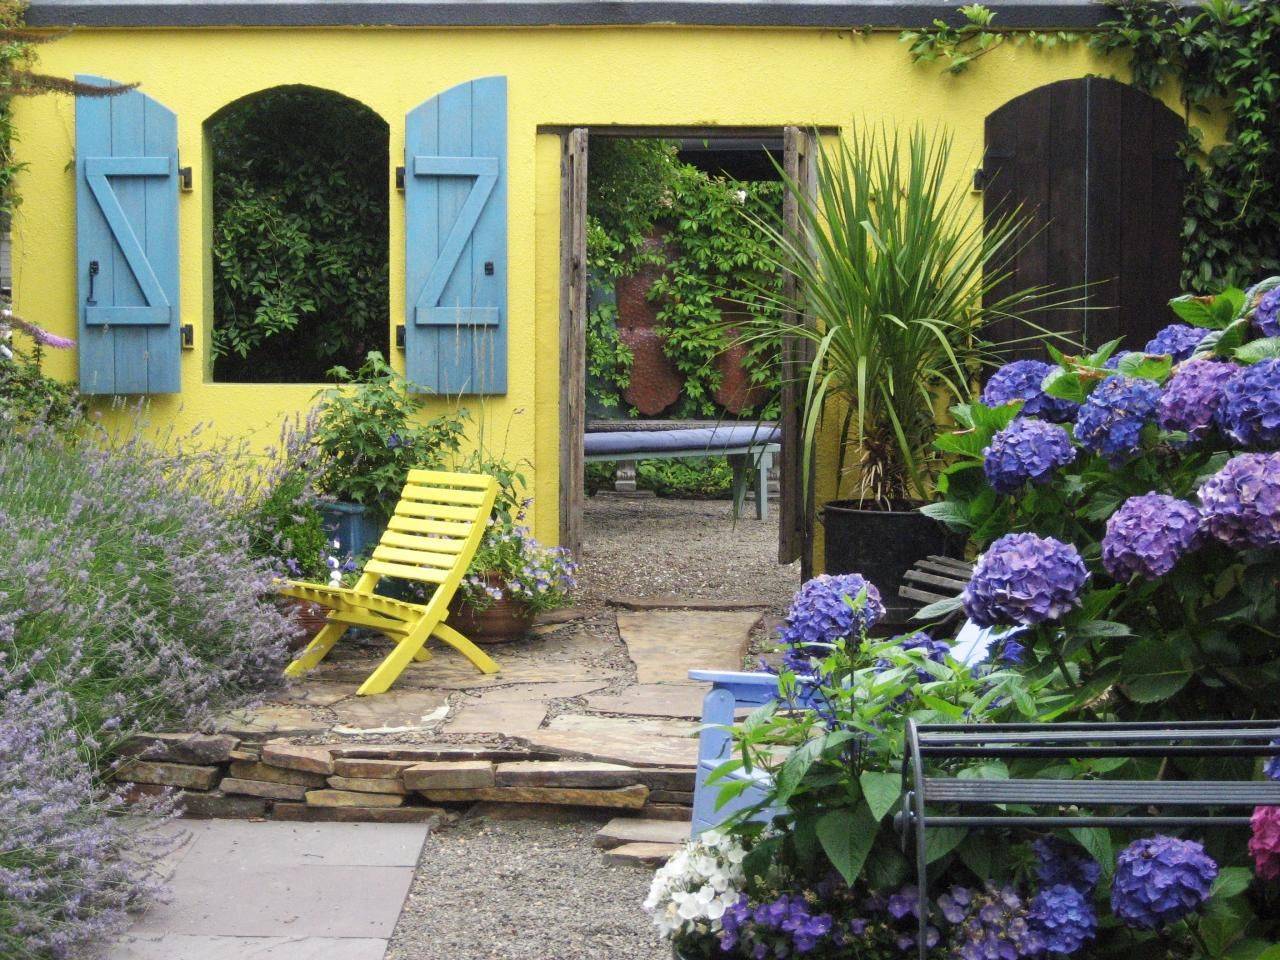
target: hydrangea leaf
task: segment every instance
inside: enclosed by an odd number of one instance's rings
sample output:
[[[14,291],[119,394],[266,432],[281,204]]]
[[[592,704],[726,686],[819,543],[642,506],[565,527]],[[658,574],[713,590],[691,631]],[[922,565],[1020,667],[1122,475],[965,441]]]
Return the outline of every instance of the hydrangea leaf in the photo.
[[[939,619],[961,609],[963,605],[963,600],[961,594],[954,597],[932,603],[923,607],[914,615],[913,619],[925,621]]]
[[[848,884],[855,884],[874,842],[880,823],[873,818],[869,809],[860,805],[851,813],[844,809],[830,810],[819,818],[816,825],[817,836],[827,857]]]
[[[1227,899],[1237,896],[1245,891],[1251,884],[1253,880],[1253,872],[1246,867],[1227,867],[1222,869],[1211,890],[1211,897]]]
[[[901,796],[902,785],[900,773],[866,770],[861,773],[859,780],[865,800],[873,818],[878,822],[883,820]]]
[[[1194,326],[1209,329],[1222,329],[1232,318],[1227,316],[1225,323],[1218,312],[1213,309],[1214,297],[1185,294],[1170,301],[1169,306],[1180,319]]]
[[[1166,641],[1148,639],[1134,644],[1127,649],[1124,659],[1124,687],[1127,697],[1138,703],[1154,703],[1168,699],[1182,689],[1190,680],[1191,674],[1178,655]]]
[[[1043,383],[1044,392],[1053,397],[1078,403],[1083,403],[1087,397],[1089,392],[1084,378],[1079,373],[1069,370],[1059,368],[1050,374]]]
[[[1163,383],[1171,373],[1173,362],[1172,357],[1165,355],[1153,355],[1137,352],[1128,354],[1119,360],[1117,367],[1117,372],[1127,376]]]
[[[1269,337],[1253,341],[1238,348],[1232,354],[1235,359],[1242,363],[1252,365],[1270,359],[1280,358],[1280,337]]]
[[[1079,827],[1068,829],[1070,834],[1092,857],[1101,866],[1104,876],[1110,876],[1114,860],[1110,833],[1107,829]]]

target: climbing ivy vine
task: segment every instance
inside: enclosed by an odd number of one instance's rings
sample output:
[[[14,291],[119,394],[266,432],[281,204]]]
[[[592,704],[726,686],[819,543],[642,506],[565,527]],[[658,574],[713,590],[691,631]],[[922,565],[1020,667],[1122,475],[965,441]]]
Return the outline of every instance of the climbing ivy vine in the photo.
[[[629,382],[632,355],[616,334],[617,310],[610,297],[600,295],[616,280],[648,266],[662,269],[648,296],[655,303],[666,354],[686,378],[682,396],[672,414],[677,417],[716,416],[719,412],[713,396],[721,381],[713,361],[734,340],[722,314],[722,303],[757,314],[776,309],[772,304],[780,292],[781,278],[768,255],[770,240],[751,228],[747,214],[773,219],[780,215],[783,194],[780,182],[741,182],[711,175],[679,160],[675,143],[659,139],[597,138],[591,142],[588,193],[588,260],[596,292],[587,322],[588,374],[594,401],[604,406],[621,406],[621,392]],[[776,396],[778,384],[777,343],[754,342],[745,363],[753,383],[764,386],[769,397]],[[749,413],[770,415],[777,401]]]
[[[1149,93],[1174,83],[1188,118],[1188,135],[1181,148],[1188,172],[1182,231],[1182,284],[1185,289],[1207,292],[1280,271],[1280,112],[1275,106],[1280,96],[1280,4],[1273,0],[1206,0],[1192,7],[1164,0],[1103,0],[1111,13],[1089,37],[1090,46],[1106,54],[1128,55],[1133,85]],[[930,29],[902,33],[914,62],[941,62],[950,74],[963,72],[971,63],[1008,41],[1047,44],[1076,41],[1075,33],[1040,34],[999,29],[994,23],[995,13],[978,3],[958,9],[964,19],[957,26],[938,19]],[[1227,126],[1224,142],[1210,147],[1195,120],[1211,113],[1225,114]]]

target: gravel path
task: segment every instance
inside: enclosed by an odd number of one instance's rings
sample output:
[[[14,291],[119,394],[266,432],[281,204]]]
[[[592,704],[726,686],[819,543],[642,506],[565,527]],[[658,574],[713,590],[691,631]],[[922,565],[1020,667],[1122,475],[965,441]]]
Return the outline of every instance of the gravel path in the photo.
[[[648,890],[651,874],[642,868],[609,865],[591,841],[599,824],[466,820],[427,838],[414,884],[391,941],[385,960],[668,960],[669,955],[640,906]]]

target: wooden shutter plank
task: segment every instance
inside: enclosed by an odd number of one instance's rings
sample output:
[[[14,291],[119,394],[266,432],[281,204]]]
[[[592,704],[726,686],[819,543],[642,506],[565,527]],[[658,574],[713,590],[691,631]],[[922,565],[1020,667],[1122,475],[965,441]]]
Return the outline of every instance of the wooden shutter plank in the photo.
[[[116,393],[147,394],[149,385],[147,371],[148,348],[147,331],[137,327],[120,327],[115,330],[114,356]],[[145,98],[125,95],[110,98],[112,143],[111,152],[113,156],[145,156],[146,103]],[[146,186],[143,177],[117,177],[113,181],[114,193],[127,220],[141,227],[143,251],[146,249]],[[112,274],[112,298],[114,303],[146,303],[146,294],[135,278],[119,238],[111,244]]]
[[[460,318],[451,325],[442,324],[432,331],[436,348],[437,379],[433,389],[446,393],[473,392],[473,345],[470,330],[462,328]],[[445,156],[473,156],[473,138],[472,83],[467,83],[439,94],[440,105],[437,152]],[[437,256],[442,259],[451,253],[448,247],[449,234],[473,191],[474,177],[434,177],[438,185],[438,202],[436,246]],[[458,258],[439,296],[438,307],[445,312],[465,310],[471,306],[474,287],[471,238],[469,232],[462,244]]]
[[[485,324],[477,322],[472,328],[472,393],[502,394],[507,392],[507,325],[505,321],[507,286],[507,180],[504,169],[507,156],[506,83],[504,78],[486,78],[472,82],[472,142],[474,155],[494,161],[494,182],[486,188],[486,198],[471,236],[471,275],[475,278],[470,305],[479,313],[496,318],[496,322]],[[486,264],[491,265],[491,272],[486,272]]]
[[[146,214],[146,257],[162,289],[169,292],[170,311],[167,323],[146,328],[148,393],[180,392],[181,386],[181,338],[179,318],[180,274],[177,206],[178,201],[177,125],[175,115],[151,98],[144,98],[144,153],[148,156],[167,156],[171,164],[166,177],[143,177],[142,184]]]
[[[577,127],[567,133],[562,140],[560,218],[560,276],[559,289],[560,349],[559,544],[576,555],[581,551],[582,519],[584,500],[584,437],[585,429],[587,276],[586,271],[586,240],[588,157],[588,130]]]
[[[112,248],[113,241],[106,221],[93,211],[94,201],[84,171],[86,156],[109,156],[111,152],[111,111],[113,98],[78,97],[76,101],[77,199],[77,250],[78,312],[82,313],[89,298],[88,263],[97,258],[100,273],[94,279],[94,299],[106,302],[113,288],[114,259],[98,252]],[[106,327],[90,328],[80,321],[78,349],[80,390],[89,394],[110,394],[115,392],[115,331]],[[76,79],[81,82],[101,82],[98,78],[81,76]]]

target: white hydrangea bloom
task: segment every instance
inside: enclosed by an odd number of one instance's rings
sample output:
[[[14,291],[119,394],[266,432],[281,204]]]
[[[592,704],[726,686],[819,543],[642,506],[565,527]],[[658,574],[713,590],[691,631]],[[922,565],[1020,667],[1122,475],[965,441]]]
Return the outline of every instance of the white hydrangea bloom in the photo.
[[[745,877],[741,866],[747,852],[734,837],[709,829],[682,847],[656,872],[644,905],[661,935],[668,939],[698,931],[715,932],[728,908],[740,898]]]

